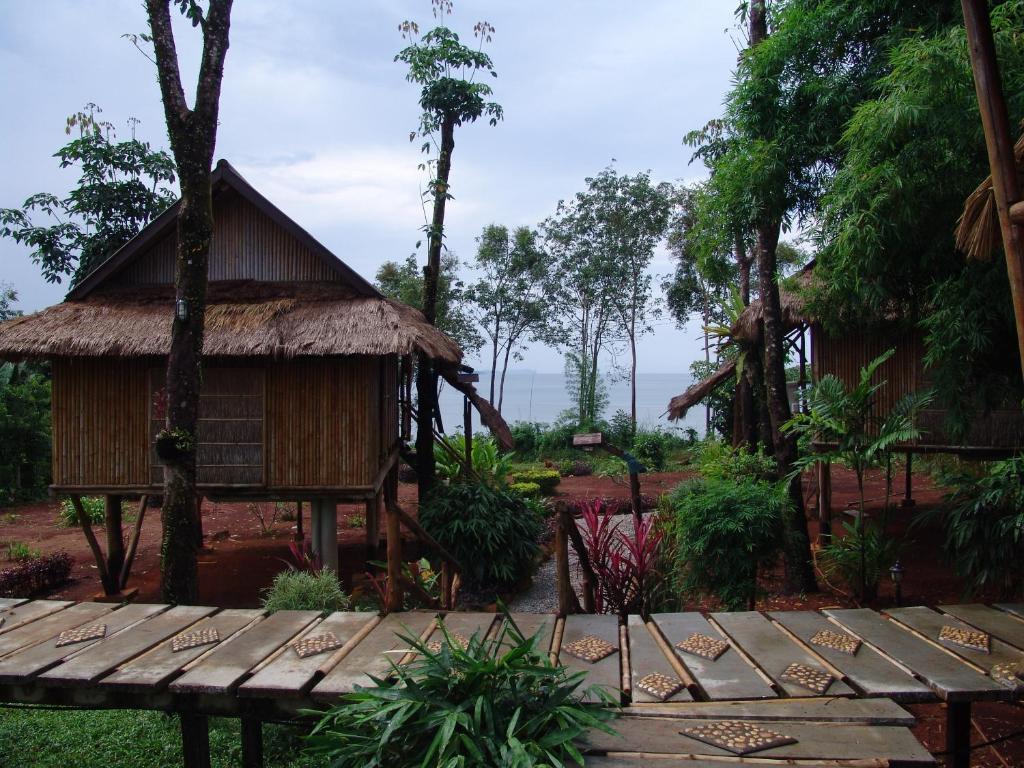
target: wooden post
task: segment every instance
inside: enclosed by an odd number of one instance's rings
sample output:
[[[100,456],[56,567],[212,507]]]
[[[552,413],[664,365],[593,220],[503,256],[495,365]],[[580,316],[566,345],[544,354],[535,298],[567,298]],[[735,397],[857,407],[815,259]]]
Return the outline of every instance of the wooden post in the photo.
[[[971,701],[950,701],[945,704],[947,708],[946,741],[946,751],[951,756],[948,764],[952,768],[969,768],[970,760]]]
[[[149,504],[149,494],[143,494],[140,499],[136,520],[122,568],[120,572],[119,585],[122,591],[126,586],[137,549],[142,530],[144,518]]]
[[[568,552],[568,534],[567,523],[568,511],[563,510],[559,514],[556,528],[555,545],[556,576],[558,600],[558,607],[559,615],[565,616],[572,612],[575,602],[571,596],[572,590]]]
[[[321,538],[322,527],[321,520],[321,503],[319,499],[313,499],[310,503],[311,511],[310,518],[311,540],[311,550],[314,556],[323,562],[323,548]]]
[[[262,723],[258,718],[241,717],[242,763],[243,768],[263,768],[264,764],[262,729]]]
[[[818,482],[819,544],[824,545],[829,543],[831,539],[831,505],[832,501],[831,482],[830,462],[826,461],[817,462]]]
[[[373,498],[366,501],[365,517],[366,537],[366,549],[368,554],[372,554],[376,552],[379,545],[379,520],[381,501],[381,492],[378,492]]]
[[[107,568],[107,564],[92,528],[88,515],[85,510],[79,495],[70,495],[70,499],[77,514],[79,523],[82,528],[97,565],[102,585],[106,594],[114,594],[118,589],[113,585]]]
[[[640,481],[637,472],[630,470],[629,475],[631,498],[631,502],[634,518],[634,524],[638,528],[642,517],[642,501]]]
[[[454,607],[451,602],[451,596],[452,574],[451,567],[446,560],[442,560],[441,564],[440,579],[440,607],[446,610],[450,610]]]
[[[994,197],[998,213],[1015,316],[1021,368],[1024,372],[1024,229],[1010,218],[1010,207],[1021,202],[1021,196],[1014,149],[1007,110],[1003,95],[987,0],[961,0],[976,90],[986,141]]]
[[[403,593],[401,581],[402,561],[401,532],[399,518],[393,504],[386,504],[387,588],[385,606],[385,613],[401,611],[403,603]]]
[[[465,455],[464,474],[468,475],[472,474],[472,407],[469,398],[464,396],[464,441]]]
[[[904,497],[901,503],[901,507],[914,507],[916,503],[912,496],[912,464],[913,454],[907,451],[905,463],[905,482]]]
[[[296,527],[295,540],[300,542],[304,541],[303,516],[303,501],[296,501]]]
[[[207,716],[183,712],[179,714],[182,741],[183,764],[185,768],[210,768],[209,727]]]
[[[110,583],[104,585],[106,594],[116,594],[120,589],[120,577],[125,561],[125,548],[122,525],[123,497],[119,495],[108,494],[104,497],[105,501],[104,517],[105,521],[107,560],[107,571]]]

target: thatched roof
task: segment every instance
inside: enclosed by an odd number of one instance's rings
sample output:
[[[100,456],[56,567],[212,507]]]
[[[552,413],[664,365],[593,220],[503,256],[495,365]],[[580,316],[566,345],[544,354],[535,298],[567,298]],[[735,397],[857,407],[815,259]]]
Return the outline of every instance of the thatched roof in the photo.
[[[672,398],[668,408],[668,418],[673,421],[684,417],[689,409],[705,398],[709,394],[720,384],[734,374],[736,366],[736,360],[728,360],[721,365],[712,375],[691,385],[685,392]]]
[[[791,278],[790,287],[781,286],[779,291],[783,325],[788,331],[804,324],[809,323],[813,320],[808,313],[803,293],[804,289],[808,288],[813,277],[814,259]],[[731,338],[738,343],[757,344],[760,337],[763,314],[763,303],[758,299],[751,302],[732,326],[730,334]]]
[[[971,194],[967,199],[955,233],[956,247],[970,258],[986,261],[990,260],[995,249],[1002,245],[1000,226],[992,184],[992,179],[989,175]],[[1014,151],[1018,174],[1024,176],[1024,133],[1014,145]]]
[[[285,283],[218,283],[210,283],[203,354],[207,356],[286,358],[305,356],[406,354],[424,352],[435,359],[454,364],[461,360],[461,351],[454,341],[427,323],[419,311],[390,299],[355,295],[350,286],[335,284]],[[169,352],[173,305],[173,287],[117,288],[111,286],[95,291],[82,301],[69,300],[31,315],[16,318],[0,325],[0,358],[17,359],[69,356],[120,357],[164,356]]]

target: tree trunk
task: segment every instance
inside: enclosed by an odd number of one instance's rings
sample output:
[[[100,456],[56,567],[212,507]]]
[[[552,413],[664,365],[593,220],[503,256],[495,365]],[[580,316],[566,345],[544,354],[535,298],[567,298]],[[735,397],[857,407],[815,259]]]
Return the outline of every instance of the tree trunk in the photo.
[[[438,284],[439,280],[444,220],[452,153],[454,149],[454,120],[446,117],[441,126],[441,146],[437,166],[437,177],[435,181],[433,215],[429,235],[427,264],[424,270],[423,312],[428,323],[436,326]],[[430,357],[421,353],[418,357],[417,385],[418,401],[417,435],[416,442],[418,495],[421,502],[427,498],[433,490],[436,479],[436,468],[433,453],[433,420],[437,405],[437,375]]]
[[[497,408],[499,416],[502,412],[504,388],[509,359],[511,352],[512,341],[509,340],[505,353],[502,368],[499,390],[499,395]]]
[[[499,345],[497,339],[497,327],[496,327],[494,339],[492,345],[492,360],[489,393],[489,400],[493,405],[495,397],[496,375],[496,371],[499,352]],[[500,405],[498,410],[500,414]]]
[[[631,359],[630,382],[630,399],[631,434],[634,439],[637,431],[637,407],[636,384],[637,362],[635,330],[635,319],[631,324],[629,336]]]
[[[786,477],[793,472],[798,450],[795,433],[783,433],[781,427],[792,417],[786,389],[784,335],[776,270],[777,248],[780,224],[776,222],[762,223],[758,228],[758,271],[760,294],[763,309],[764,377],[772,444],[780,478]],[[796,474],[789,483],[789,493],[792,509],[787,522],[788,532],[785,554],[785,585],[789,593],[816,591],[817,587],[811,559],[810,544],[800,476]]]
[[[224,59],[228,50],[231,0],[211,0],[202,25],[203,49],[194,108],[189,110],[182,87],[168,0],[146,0],[168,133],[179,177],[181,197],[177,223],[175,297],[186,309],[184,318],[175,317],[171,330],[171,342],[167,365],[167,435],[174,449],[164,469],[163,534],[161,551],[163,600],[173,604],[193,603],[198,600],[197,553],[199,524],[196,488],[196,443],[208,269],[208,258],[213,229],[211,166],[214,151]]]

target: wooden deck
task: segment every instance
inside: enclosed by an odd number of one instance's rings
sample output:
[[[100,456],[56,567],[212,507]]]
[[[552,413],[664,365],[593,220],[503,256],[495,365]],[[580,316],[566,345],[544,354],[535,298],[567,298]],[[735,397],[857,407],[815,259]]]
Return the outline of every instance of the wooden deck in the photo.
[[[624,626],[608,615],[520,615],[513,617],[526,634],[539,633],[543,651],[619,697],[626,710],[615,726],[620,738],[595,734],[587,741],[588,765],[626,767],[659,757],[658,765],[719,766],[742,762],[727,750],[696,739],[682,731],[722,719],[754,723],[795,740],[751,755],[767,765],[931,765],[934,761],[907,730],[914,720],[896,702],[947,701],[950,741],[957,765],[967,765],[971,701],[1020,700],[1024,694],[1024,681],[1012,672],[1024,666],[1024,605],[974,605],[892,609],[883,615],[867,609],[769,613],[659,614],[646,621],[632,616]],[[219,610],[207,607],[0,600],[0,702],[157,710],[181,713],[185,740],[205,739],[206,716],[235,716],[243,719],[249,764],[257,764],[260,721],[295,717],[301,710],[326,704],[413,658],[408,644],[396,632],[430,641],[442,639],[439,621],[455,636],[494,635],[502,618],[489,614],[411,612],[382,617],[365,613],[337,613],[326,616],[304,611]],[[987,652],[939,639],[944,628],[985,633]],[[292,645],[328,633],[336,637],[336,648],[301,658]],[[175,637],[215,630],[217,642],[174,651]],[[61,632],[103,625],[103,637],[61,645]],[[591,663],[574,655],[574,641],[606,646],[604,657]],[[705,657],[678,647],[696,634],[714,649]],[[676,690],[644,691],[646,677],[656,674]]]

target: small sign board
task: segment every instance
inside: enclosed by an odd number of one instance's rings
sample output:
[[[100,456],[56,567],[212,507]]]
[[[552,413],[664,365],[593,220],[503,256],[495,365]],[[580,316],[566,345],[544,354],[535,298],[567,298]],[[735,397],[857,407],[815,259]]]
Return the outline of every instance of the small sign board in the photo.
[[[574,447],[589,448],[598,447],[602,445],[604,441],[602,432],[595,433],[575,434],[573,437],[573,443]]]

